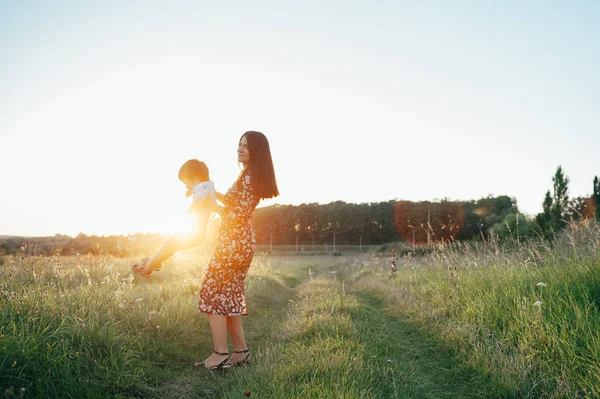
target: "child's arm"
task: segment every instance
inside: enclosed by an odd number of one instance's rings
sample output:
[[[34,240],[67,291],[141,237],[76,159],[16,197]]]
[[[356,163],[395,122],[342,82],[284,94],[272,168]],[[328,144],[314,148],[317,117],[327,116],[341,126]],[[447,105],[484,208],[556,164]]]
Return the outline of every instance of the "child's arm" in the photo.
[[[199,199],[198,199],[193,202],[190,208],[193,209],[204,208],[209,209],[214,212],[221,214],[224,208],[224,206],[219,205],[214,201],[207,197]]]
[[[224,201],[225,195],[219,192],[215,191],[215,195],[217,200],[218,201],[222,203],[224,203]]]

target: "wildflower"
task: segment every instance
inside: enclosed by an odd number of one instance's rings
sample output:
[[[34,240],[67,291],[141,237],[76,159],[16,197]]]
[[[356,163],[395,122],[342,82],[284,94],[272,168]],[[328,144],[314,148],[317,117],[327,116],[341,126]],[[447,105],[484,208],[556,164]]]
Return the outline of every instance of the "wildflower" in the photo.
[[[548,285],[544,284],[546,283],[540,282],[536,284],[536,286],[541,287],[545,287]]]
[[[242,394],[246,397],[250,397],[251,396],[251,392],[247,391]]]
[[[532,305],[539,307],[543,306],[542,305],[542,301],[537,301]]]
[[[391,363],[392,361],[393,360],[389,359],[388,358],[387,363]]]
[[[86,324],[83,322],[82,321],[81,326],[82,328],[86,328]]]

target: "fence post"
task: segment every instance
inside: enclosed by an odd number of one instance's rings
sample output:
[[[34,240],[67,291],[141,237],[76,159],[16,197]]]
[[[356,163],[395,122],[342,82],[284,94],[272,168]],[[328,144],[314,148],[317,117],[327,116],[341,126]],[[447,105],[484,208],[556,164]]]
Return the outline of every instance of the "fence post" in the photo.
[[[333,252],[335,253],[336,237],[336,232],[334,229],[333,238]]]

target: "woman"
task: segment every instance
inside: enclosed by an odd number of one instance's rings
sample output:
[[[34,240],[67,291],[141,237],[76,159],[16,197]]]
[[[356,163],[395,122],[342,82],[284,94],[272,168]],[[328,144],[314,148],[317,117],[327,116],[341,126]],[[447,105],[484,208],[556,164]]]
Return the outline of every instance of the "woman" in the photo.
[[[225,195],[217,192],[216,197],[224,206],[205,200],[200,204],[220,214],[222,219],[217,238],[217,245],[213,256],[209,263],[199,295],[199,310],[207,315],[212,334],[214,353],[199,364],[202,368],[220,369],[246,363],[250,360],[250,353],[246,345],[242,324],[242,316],[247,314],[244,286],[244,282],[255,251],[255,241],[251,223],[253,211],[261,199],[279,196],[269,144],[264,134],[254,131],[248,131],[241,136],[238,147],[238,161],[243,168],[238,178]],[[232,340],[235,353],[229,358],[227,336],[228,331]]]

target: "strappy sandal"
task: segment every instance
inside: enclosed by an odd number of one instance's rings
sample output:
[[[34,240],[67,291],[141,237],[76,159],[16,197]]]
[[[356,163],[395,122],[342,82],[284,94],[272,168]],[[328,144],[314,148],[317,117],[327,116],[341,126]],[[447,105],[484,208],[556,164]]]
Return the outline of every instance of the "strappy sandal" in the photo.
[[[206,368],[210,370],[221,370],[226,369],[231,367],[231,365],[226,363],[229,361],[230,357],[229,358],[229,353],[223,353],[215,351],[213,353],[223,356],[227,356],[225,359],[218,364],[214,366],[210,367],[206,367],[205,361],[201,361],[198,366],[202,368]]]
[[[229,364],[232,366],[236,366],[245,365],[249,363],[250,363],[250,359],[251,355],[248,349],[240,351],[236,351],[233,353],[242,354],[247,354],[243,359],[233,363],[230,360]]]

